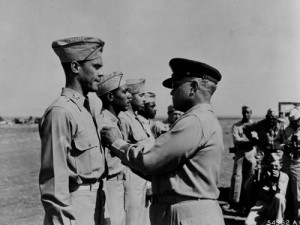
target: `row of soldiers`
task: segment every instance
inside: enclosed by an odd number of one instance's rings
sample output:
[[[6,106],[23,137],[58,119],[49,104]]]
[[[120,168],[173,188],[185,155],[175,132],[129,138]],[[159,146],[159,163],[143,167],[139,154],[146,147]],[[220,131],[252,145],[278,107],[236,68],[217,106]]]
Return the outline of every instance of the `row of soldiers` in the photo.
[[[55,41],[51,44],[53,49],[60,59],[66,76],[66,85],[63,89],[60,97],[47,108],[41,120],[39,130],[42,143],[41,166],[39,181],[42,201],[45,211],[44,224],[98,225],[102,224],[125,225],[142,225],[153,224],[157,225],[174,224],[199,224],[224,225],[224,220],[218,201],[219,192],[217,185],[222,155],[224,151],[222,129],[212,109],[210,100],[217,87],[217,83],[222,79],[218,70],[206,64],[188,59],[174,58],[169,63],[173,73],[171,77],[162,82],[163,86],[172,90],[173,106],[168,108],[168,123],[152,123],[148,121],[156,115],[155,95],[145,91],[145,79],[126,79],[119,71],[105,76],[102,71],[102,54],[104,42],[98,38],[90,37],[75,37]],[[88,92],[96,92],[98,101],[92,101],[88,96]]]
[[[242,120],[236,123],[232,127],[232,132],[234,144],[234,148],[231,148],[231,152],[235,154],[234,159],[234,164],[228,205],[222,206],[225,212],[249,214],[246,221],[246,225],[255,224],[267,224],[268,221],[278,224],[284,223],[285,219],[288,221],[299,221],[300,217],[300,151],[300,109],[297,107],[292,108],[288,114],[288,119],[281,116],[277,116],[275,110],[268,109],[265,119],[255,122],[251,120],[252,111],[249,106],[242,106]]]

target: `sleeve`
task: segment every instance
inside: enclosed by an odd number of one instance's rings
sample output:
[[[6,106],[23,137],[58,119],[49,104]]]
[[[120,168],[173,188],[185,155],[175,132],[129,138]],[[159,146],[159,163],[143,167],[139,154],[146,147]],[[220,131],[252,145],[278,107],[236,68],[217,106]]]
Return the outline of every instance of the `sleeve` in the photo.
[[[282,172],[281,171],[279,183],[278,185],[279,189],[279,193],[283,195],[284,197],[286,194],[286,192],[288,184],[289,179],[288,175]]]
[[[286,141],[284,137],[284,129],[280,129],[274,140],[274,147],[279,150],[284,150],[284,147],[286,143]]]
[[[248,139],[249,140],[253,139],[252,138],[252,133],[250,132],[256,131],[256,123],[252,123],[254,124],[249,124],[244,126],[243,131],[245,135]]]
[[[167,130],[165,126],[164,128],[164,125],[158,122],[154,122],[153,126],[152,124],[151,130],[155,138],[157,138],[162,134],[168,131],[168,128]]]
[[[138,146],[138,147],[131,146],[127,143],[119,139],[112,144],[112,148],[120,158],[133,168],[141,172],[146,175],[150,175],[168,172],[182,164],[194,154],[198,148],[204,144],[207,140],[203,133],[202,125],[199,119],[194,115],[190,115],[179,120],[170,131],[159,137],[152,148],[145,152],[143,147]]]
[[[67,114],[63,108],[56,107],[46,114],[44,119],[41,124],[40,129],[41,143],[42,141],[41,152],[41,168],[39,177],[39,181],[41,196],[41,200],[45,210],[46,215],[45,218],[51,224],[70,224],[72,220],[75,220],[69,196],[69,175],[67,163],[67,152],[71,145],[71,128]]]
[[[239,144],[241,142],[249,142],[249,139],[244,136],[246,135],[242,135],[242,137],[240,136],[238,126],[234,125],[232,127],[232,132],[233,140],[235,144]]]
[[[120,118],[120,129],[123,136],[123,138],[125,141],[129,141],[128,140],[132,133],[131,127],[129,123],[127,122],[128,121],[122,118]]]

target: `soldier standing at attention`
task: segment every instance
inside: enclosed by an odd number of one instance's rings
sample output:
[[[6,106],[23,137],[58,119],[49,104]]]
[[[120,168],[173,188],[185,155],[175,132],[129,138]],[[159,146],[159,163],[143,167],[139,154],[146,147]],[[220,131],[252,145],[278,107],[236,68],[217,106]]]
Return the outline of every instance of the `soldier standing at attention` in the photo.
[[[101,113],[102,114],[96,115],[97,126],[99,131],[105,126],[115,127],[120,129],[120,122],[117,116],[122,111],[127,111],[129,108],[131,100],[131,96],[128,91],[126,83],[122,73],[116,72],[104,76],[97,92],[98,97],[102,100],[103,106]],[[127,178],[128,167],[122,164],[121,160],[112,153],[107,147],[105,150],[108,167],[108,173],[106,185],[107,185],[108,208],[111,222],[111,225],[125,225],[126,205],[128,200],[127,191],[128,186],[126,176]]]
[[[104,128],[101,133],[104,140],[124,162],[146,175],[152,175],[152,183],[153,199],[150,209],[150,214],[151,224],[160,225],[197,224],[223,225],[224,221],[221,209],[217,200],[219,196],[219,192],[217,185],[222,155],[224,150],[222,129],[213,111],[210,102],[211,97],[217,88],[217,84],[221,78],[220,72],[214,68],[206,64],[200,62],[179,58],[175,58],[170,61],[170,66],[173,72],[172,77],[164,81],[163,85],[168,88],[172,89],[171,93],[173,100],[174,108],[186,113],[175,122],[169,131],[157,138],[153,147],[148,150],[144,147],[131,145],[123,141],[116,130],[112,128]]]
[[[41,167],[39,177],[39,182],[42,202],[45,210],[44,224],[55,224],[98,225],[104,223],[104,202],[105,198],[103,190],[103,184],[102,177],[105,176],[105,163],[104,152],[100,144],[100,140],[94,120],[90,112],[92,107],[87,96],[88,93],[97,91],[100,80],[103,74],[101,69],[103,65],[102,58],[102,53],[104,42],[98,38],[90,37],[74,37],[55,41],[51,44],[53,49],[60,59],[66,76],[66,84],[62,91],[61,96],[50,105],[46,110],[41,120],[39,129],[41,140]]]
[[[129,93],[132,95],[132,100],[128,110],[125,112],[120,112],[118,116],[120,120],[122,134],[124,140],[131,144],[136,144],[152,146],[154,142],[154,138],[151,138],[151,133],[147,133],[147,130],[142,126],[141,122],[138,118],[138,111],[144,108],[145,102],[145,79],[127,79],[126,82]],[[150,224],[149,213],[149,203],[147,200],[147,191],[150,187],[148,181],[146,180],[136,173],[136,171],[129,170],[128,173],[128,198],[126,216],[126,224],[131,225],[139,225],[141,224],[145,225]]]
[[[233,140],[235,148],[234,164],[233,173],[231,179],[231,183],[229,200],[229,204],[223,207],[223,210],[227,212],[231,212],[235,213],[244,210],[246,206],[246,195],[244,188],[244,183],[254,171],[256,163],[255,156],[255,149],[253,145],[245,135],[243,131],[243,127],[247,124],[253,123],[251,118],[252,112],[249,106],[242,106],[242,120],[236,123],[232,127],[232,132]]]

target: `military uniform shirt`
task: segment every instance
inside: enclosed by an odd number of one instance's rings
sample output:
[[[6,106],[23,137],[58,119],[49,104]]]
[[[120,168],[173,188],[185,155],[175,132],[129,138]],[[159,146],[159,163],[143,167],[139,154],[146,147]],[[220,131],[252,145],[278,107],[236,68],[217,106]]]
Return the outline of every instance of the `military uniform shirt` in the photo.
[[[247,125],[244,126],[244,132],[246,136],[247,136],[250,140],[252,136],[251,132],[256,132],[260,142],[259,146],[256,146],[261,150],[269,150],[273,147],[274,143],[274,140],[277,135],[279,128],[278,126],[272,128],[268,128],[265,120],[262,120],[255,123]]]
[[[150,120],[149,120],[144,117],[140,115],[137,115],[137,119],[140,123],[144,130],[147,134],[148,138],[150,139],[150,143],[153,145],[155,140],[154,136],[151,130],[151,124]]]
[[[290,143],[291,141],[292,135],[296,134],[298,132],[291,126],[289,125],[285,127],[281,127],[281,128],[278,133],[274,141],[276,149],[284,150],[285,145]]]
[[[103,127],[115,127],[119,129],[118,125],[119,121],[120,120],[109,111],[110,110],[105,109],[103,109],[100,115],[96,116],[96,119],[99,131],[100,132]],[[106,152],[105,150],[108,168],[108,176],[112,176],[117,174],[123,171],[125,167],[124,166],[119,158],[115,155],[107,148],[106,147]],[[120,136],[122,136],[121,130],[120,132]]]
[[[251,119],[248,123],[244,123],[243,121],[240,121],[236,123],[232,126],[232,133],[234,145],[238,148],[244,150],[252,150],[253,148],[252,144],[251,143],[244,133],[243,129],[245,125],[249,125],[253,123]]]
[[[159,196],[164,195],[176,195],[194,197],[208,199],[217,199],[219,195],[219,191],[217,187],[217,182],[220,169],[222,155],[224,150],[222,129],[216,117],[213,113],[212,108],[210,104],[199,104],[189,110],[178,120],[172,125],[171,130],[157,138],[154,145],[150,150],[145,152],[141,147],[133,148],[120,139],[116,140],[112,145],[117,154],[127,163],[134,168],[143,173],[152,175],[152,189],[153,193]]]
[[[166,133],[170,128],[170,124],[168,123],[163,122],[159,121],[153,121],[151,125],[151,130],[154,136],[154,138],[158,138],[161,134]]]
[[[121,128],[124,140],[131,144],[148,142],[148,136],[145,130],[142,126],[142,124],[136,119],[136,115],[131,111],[127,110],[129,111],[121,112],[120,112],[118,116],[120,120],[121,124]]]
[[[70,201],[70,192],[74,191],[83,183],[91,183],[95,182],[104,174],[105,168],[105,161],[103,151],[101,147],[95,124],[91,115],[84,106],[85,97],[70,89],[64,88],[60,97],[46,109],[45,113],[41,120],[39,130],[42,144],[41,149],[41,166],[39,180],[41,195],[41,199],[45,209],[47,217],[52,217],[50,220],[65,221],[66,218],[74,220],[74,215],[72,209],[72,204]]]

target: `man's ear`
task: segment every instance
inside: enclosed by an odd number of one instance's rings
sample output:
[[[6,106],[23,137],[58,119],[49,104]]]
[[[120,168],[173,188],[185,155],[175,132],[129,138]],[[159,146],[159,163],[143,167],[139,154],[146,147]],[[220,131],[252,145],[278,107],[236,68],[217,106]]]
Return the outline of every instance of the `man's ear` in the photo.
[[[191,89],[190,87],[190,95],[191,95],[195,94],[199,86],[199,85],[197,81],[192,81],[190,85]]]
[[[78,74],[79,72],[79,68],[80,66],[78,62],[77,61],[73,61],[73,63],[72,61],[70,65],[71,67],[71,71],[74,73]]]
[[[107,100],[110,102],[112,102],[114,99],[114,97],[112,93],[110,92],[109,91],[106,95]]]

